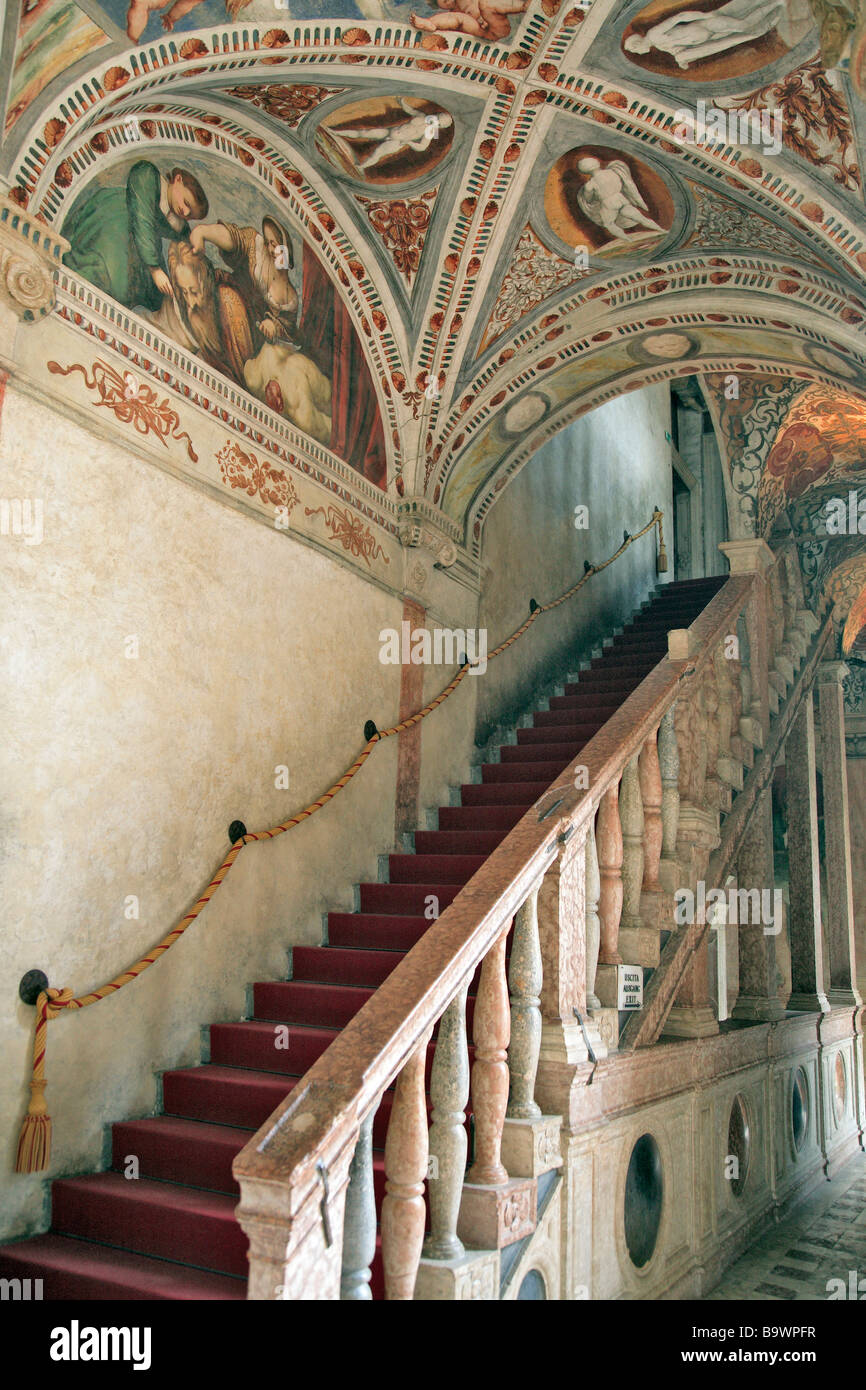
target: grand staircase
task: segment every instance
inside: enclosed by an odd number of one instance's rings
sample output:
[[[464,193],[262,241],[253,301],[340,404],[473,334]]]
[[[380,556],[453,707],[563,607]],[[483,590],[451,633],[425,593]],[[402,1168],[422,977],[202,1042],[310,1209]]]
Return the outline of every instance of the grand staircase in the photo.
[[[665,654],[669,629],[688,627],[725,581],[710,579],[665,584],[612,642],[525,727],[480,769],[480,781],[462,786],[459,805],[440,807],[437,829],[415,832],[413,852],[390,854],[388,881],[360,884],[358,912],[328,914],[327,946],[293,948],[291,980],[254,985],[254,1016],[249,1021],[211,1025],[209,1057],[202,1065],[168,1072],[162,1076],[162,1115],[113,1124],[112,1170],[52,1182],[52,1227],[47,1234],[0,1247],[0,1278],[42,1279],[45,1300],[240,1300],[246,1297],[246,1238],[234,1215],[239,1190],[232,1176],[232,1160],[430,925],[432,899],[441,912],[527,811]],[[386,1092],[374,1121],[374,1174],[379,1207],[384,1185],[383,1145],[394,1093]],[[374,1298],[382,1296],[381,1262],[377,1251],[371,1285]],[[474,983],[467,1008],[471,1029]]]

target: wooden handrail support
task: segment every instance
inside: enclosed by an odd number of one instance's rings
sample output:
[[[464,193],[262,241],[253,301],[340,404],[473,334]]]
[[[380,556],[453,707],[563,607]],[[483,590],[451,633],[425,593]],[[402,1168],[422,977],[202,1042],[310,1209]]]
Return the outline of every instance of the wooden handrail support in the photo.
[[[242,1192],[237,1218],[251,1238],[250,1299],[333,1297],[339,1278],[343,1193],[360,1126],[452,1000],[468,982],[503,929],[557,859],[563,840],[587,831],[603,796],[657,728],[668,707],[705,672],[720,641],[733,630],[753,591],[754,575],[732,575],[689,629],[689,656],[676,662],[666,655],[512,830],[234,1160],[233,1170]],[[651,981],[644,1010],[633,1018],[623,1043],[641,1047],[657,1038],[699,935],[692,930],[673,934]],[[755,796],[772,774],[773,756],[789,722],[780,718],[771,743],[756,762],[714,857],[713,874],[724,872],[734,854]],[[788,705],[795,706],[824,649],[830,629],[829,618],[818,635]],[[561,797],[553,814],[539,822],[539,813],[555,792]],[[588,788],[575,788],[576,768],[588,769]]]

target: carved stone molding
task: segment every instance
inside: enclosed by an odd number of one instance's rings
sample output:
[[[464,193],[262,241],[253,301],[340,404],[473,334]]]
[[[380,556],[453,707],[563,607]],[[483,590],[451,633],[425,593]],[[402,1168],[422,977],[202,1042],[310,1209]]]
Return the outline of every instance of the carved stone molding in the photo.
[[[403,546],[407,548],[421,547],[430,552],[437,564],[444,568],[454,565],[458,554],[456,544],[441,530],[441,518],[434,519],[429,506],[423,499],[411,498],[400,503],[398,509],[398,535]]]
[[[54,308],[54,270],[69,245],[63,237],[28,216],[7,197],[0,201],[0,306],[7,316],[26,322],[34,322]]]

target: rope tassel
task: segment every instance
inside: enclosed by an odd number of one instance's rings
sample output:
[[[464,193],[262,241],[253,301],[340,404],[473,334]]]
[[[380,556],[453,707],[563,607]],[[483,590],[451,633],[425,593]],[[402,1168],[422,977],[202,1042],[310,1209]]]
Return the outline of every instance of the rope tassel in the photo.
[[[33,1073],[30,1084],[31,1098],[20,1132],[15,1170],[19,1173],[32,1173],[46,1170],[50,1159],[52,1123],[46,1105],[45,1057],[48,1021],[58,1015],[72,995],[71,989],[49,989],[40,993],[36,1006],[36,1025],[34,1038]]]

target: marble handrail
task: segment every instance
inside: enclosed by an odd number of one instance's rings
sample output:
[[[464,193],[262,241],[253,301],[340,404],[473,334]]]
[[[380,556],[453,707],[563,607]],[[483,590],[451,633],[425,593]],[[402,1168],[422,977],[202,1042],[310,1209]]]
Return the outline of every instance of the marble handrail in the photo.
[[[495,1138],[502,1108],[502,1042],[504,943],[509,927],[573,834],[586,840],[601,802],[617,789],[628,765],[635,762],[676,699],[704,677],[724,636],[732,630],[752,591],[751,575],[731,576],[689,629],[689,654],[679,661],[664,657],[537,803],[523,817],[235,1159],[233,1170],[242,1190],[238,1218],[251,1239],[249,1297],[316,1297],[310,1288],[311,1270],[328,1290],[338,1286],[343,1195],[361,1129],[384,1092],[397,1078],[405,1145],[394,1139],[394,1176],[389,1175],[389,1226],[399,1225],[406,1237],[399,1245],[421,1252],[416,1191],[422,1153],[426,1165],[427,1137],[415,1144],[425,1038],[486,959],[487,981],[482,971],[482,1047],[476,1037],[476,1068],[481,1067],[481,1111],[488,1110],[485,1146],[476,1157],[490,1173],[500,1173]],[[536,972],[531,948],[522,993],[534,1000]],[[391,1271],[395,1297],[405,1297],[406,1271],[402,1266]],[[540,821],[539,812],[554,792],[561,795],[553,814]],[[576,777],[577,767],[585,768],[589,776]]]

